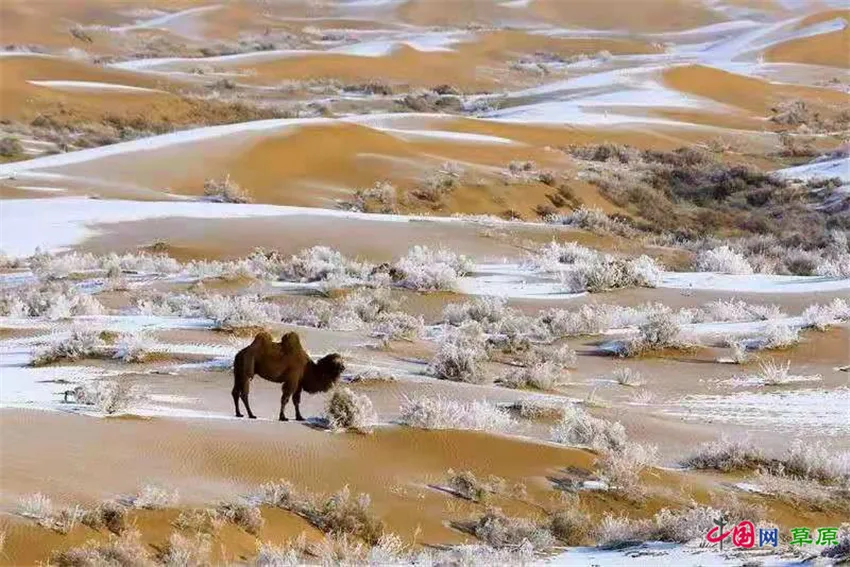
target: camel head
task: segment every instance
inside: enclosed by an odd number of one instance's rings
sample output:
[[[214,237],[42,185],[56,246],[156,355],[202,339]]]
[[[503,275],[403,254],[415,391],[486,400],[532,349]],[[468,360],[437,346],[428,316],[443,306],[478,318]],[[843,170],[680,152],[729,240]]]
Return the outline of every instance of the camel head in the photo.
[[[341,355],[334,353],[325,356],[318,361],[315,365],[315,369],[309,379],[304,382],[304,390],[310,393],[323,392],[328,391],[340,377],[345,368]]]

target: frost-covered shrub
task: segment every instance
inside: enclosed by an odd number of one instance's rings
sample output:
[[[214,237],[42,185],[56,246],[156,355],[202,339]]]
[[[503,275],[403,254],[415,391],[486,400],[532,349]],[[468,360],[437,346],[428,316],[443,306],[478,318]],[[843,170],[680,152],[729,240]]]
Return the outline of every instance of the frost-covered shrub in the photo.
[[[620,385],[632,387],[637,387],[643,385],[644,381],[640,372],[628,367],[619,367],[614,369],[611,374],[611,378]]]
[[[129,363],[140,363],[145,362],[150,358],[151,354],[152,341],[145,334],[124,334],[119,336],[116,342],[113,357]]]
[[[695,270],[702,272],[714,272],[737,275],[744,275],[754,273],[752,267],[747,260],[741,253],[737,252],[728,246],[724,245],[716,248],[700,252],[697,256],[695,264]]]
[[[683,346],[677,338],[680,333],[680,328],[675,319],[669,312],[658,312],[651,314],[647,321],[638,327],[638,335],[623,342],[619,354],[626,357],[637,356],[643,353],[668,348],[679,348]]]
[[[429,372],[441,379],[474,383],[483,383],[486,379],[480,369],[480,364],[487,359],[486,338],[480,326],[473,322],[468,322],[457,328],[448,328],[438,344],[437,351],[429,365]]]
[[[727,300],[719,299],[702,305],[701,320],[687,321],[685,322],[740,322],[775,319],[787,317],[778,305],[757,305],[734,299]]]
[[[475,321],[487,327],[500,322],[508,315],[513,316],[513,311],[506,308],[506,299],[497,297],[484,296],[462,303],[453,303],[445,306],[443,313],[443,320],[449,324],[458,326],[469,320]]]
[[[682,465],[699,469],[712,469],[727,472],[742,470],[752,470],[766,463],[766,459],[762,451],[749,440],[722,437],[717,441],[713,441],[702,444],[697,448],[696,452],[685,459]]]
[[[458,402],[440,397],[434,398],[405,398],[400,409],[400,422],[406,426],[428,429],[452,429],[503,432],[513,428],[516,422],[505,409],[484,401],[474,401],[467,403]]]
[[[657,462],[657,447],[627,442],[621,450],[604,450],[597,464],[603,480],[611,487],[628,494],[635,494],[638,490],[641,472]]]
[[[291,546],[287,545],[279,546],[267,542],[259,544],[257,554],[254,558],[253,563],[254,567],[297,567],[302,564],[299,551]]]
[[[251,202],[251,197],[245,190],[228,176],[222,179],[207,179],[204,183],[203,189],[205,198],[210,201],[222,203],[247,203]]]
[[[311,504],[307,514],[311,522],[324,532],[339,535],[345,535],[357,537],[372,545],[377,544],[384,531],[383,523],[376,517],[370,509],[370,497],[366,494],[352,495],[350,489],[346,486],[321,502]]]
[[[677,510],[661,509],[652,520],[631,520],[627,518],[606,515],[595,531],[598,545],[609,547],[617,546],[629,542],[660,541],[683,543],[704,538],[706,533],[714,526],[714,521],[722,512],[710,507],[694,505],[688,508]],[[747,518],[728,515],[730,525]]]
[[[348,205],[352,210],[369,213],[379,213],[388,214],[397,212],[398,201],[395,187],[391,183],[378,181],[370,188],[356,190],[351,201]]]
[[[399,285],[408,288],[421,291],[428,291],[451,290],[456,287],[458,279],[472,270],[472,262],[466,257],[444,248],[434,249],[424,246],[417,246],[410,249],[407,254],[395,263],[394,268],[399,275],[398,280]]]
[[[541,390],[554,390],[566,383],[565,379],[568,375],[562,366],[553,361],[545,361],[532,364],[511,372],[499,379],[499,383],[510,388],[529,388]]]
[[[313,282],[337,278],[343,280],[353,280],[366,279],[372,270],[372,266],[346,258],[342,253],[326,246],[316,246],[303,250],[282,264],[280,270],[280,278],[287,281]]]
[[[227,502],[219,505],[216,510],[221,517],[243,529],[248,533],[256,536],[260,531],[265,523],[265,521],[258,506],[243,502]]]
[[[837,321],[845,321],[850,320],[850,302],[840,298],[836,298],[830,303],[825,305],[817,304],[813,304],[806,308],[802,314],[803,324],[807,327],[813,327],[821,331],[826,330],[830,327]]]
[[[399,311],[380,314],[370,325],[370,335],[379,337],[386,341],[400,340],[411,341],[415,340],[421,333],[424,327],[424,322],[421,316],[415,316]]]
[[[74,287],[64,283],[56,282],[51,282],[46,284],[28,285],[11,288],[0,291],[0,315],[14,317],[43,317],[50,320],[66,319],[76,316],[89,316],[105,314],[106,310],[97,299],[80,292]]]
[[[487,512],[478,519],[472,527],[472,531],[476,537],[488,545],[497,549],[504,548],[515,548],[522,545],[526,542],[530,543],[535,550],[545,550],[553,546],[555,542],[555,538],[547,528],[525,518],[514,518],[506,516],[498,510],[492,510]]]
[[[211,295],[202,300],[201,308],[206,316],[214,321],[214,328],[224,330],[236,330],[240,328],[260,326],[281,321],[280,310],[277,305],[263,301],[257,296],[244,295],[232,296]]]
[[[536,399],[521,399],[508,406],[508,409],[517,412],[521,418],[533,420],[538,419],[556,419],[562,417],[565,405]]]
[[[106,345],[97,332],[83,329],[73,329],[69,336],[54,338],[51,342],[35,351],[30,364],[34,366],[41,366],[64,360],[71,361],[104,356]]]
[[[175,532],[170,535],[159,556],[160,563],[167,567],[201,567],[210,564],[210,557],[212,550],[212,543],[210,537],[206,534],[196,533],[193,538]]]
[[[796,345],[800,342],[799,329],[783,323],[771,323],[766,327],[763,335],[756,346],[763,349],[786,349]]]
[[[145,485],[138,494],[131,498],[132,506],[136,508],[155,510],[172,507],[179,501],[179,494],[177,490],[170,491],[161,487],[153,485]]]
[[[623,221],[611,217],[606,214],[599,208],[589,208],[582,206],[577,209],[566,214],[560,215],[554,215],[546,219],[546,222],[565,225],[583,229],[598,234],[615,234],[623,236],[633,236],[636,232],[633,228]]]
[[[90,540],[81,546],[68,549],[54,554],[51,558],[51,563],[61,567],[86,566],[122,565],[144,567],[154,564],[146,544],[142,541],[141,534],[136,530],[126,530],[119,536],[114,536],[105,542]]]
[[[350,429],[356,431],[365,433],[370,431],[372,426],[377,423],[378,417],[369,398],[365,395],[357,394],[347,387],[336,387],[328,398],[325,410],[325,416],[331,429],[338,430]]]
[[[611,422],[601,419],[592,416],[582,409],[575,406],[565,406],[560,423],[552,428],[550,435],[553,441],[567,445],[586,446],[598,450],[622,451],[626,445],[626,435],[624,427],[618,422]]]
[[[21,498],[18,505],[18,513],[25,517],[31,518],[41,523],[48,522],[52,519],[54,511],[52,502],[49,497],[41,493],[35,493]]]
[[[110,380],[102,379],[85,382],[71,391],[77,404],[92,406],[99,411],[108,415],[126,413],[142,404],[148,400],[147,390],[126,380]]]
[[[807,442],[797,439],[789,447],[782,458],[782,462],[785,473],[795,477],[815,480],[826,483],[842,484],[850,482],[850,453],[837,451],[819,442]]]

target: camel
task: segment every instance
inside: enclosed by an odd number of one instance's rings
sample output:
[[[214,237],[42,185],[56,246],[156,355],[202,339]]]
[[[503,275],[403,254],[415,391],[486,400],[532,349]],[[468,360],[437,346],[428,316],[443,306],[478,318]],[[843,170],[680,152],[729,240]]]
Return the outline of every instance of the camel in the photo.
[[[240,411],[239,399],[243,402],[249,418],[256,418],[250,407],[248,398],[251,381],[256,374],[272,382],[282,384],[282,394],[279,421],[288,421],[284,412],[291,395],[298,421],[304,421],[299,409],[302,390],[310,393],[327,392],[339,378],[344,369],[341,355],[334,353],[321,358],[318,362],[314,362],[304,350],[297,333],[291,332],[283,335],[279,343],[275,342],[268,332],[260,332],[255,337],[252,343],[238,352],[234,360],[234,385],[232,391],[236,417],[243,417]]]

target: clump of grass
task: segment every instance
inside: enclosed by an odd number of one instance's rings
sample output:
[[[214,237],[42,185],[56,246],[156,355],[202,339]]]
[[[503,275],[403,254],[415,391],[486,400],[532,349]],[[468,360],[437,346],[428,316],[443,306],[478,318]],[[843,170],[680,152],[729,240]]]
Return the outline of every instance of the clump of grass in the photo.
[[[265,522],[258,506],[239,502],[229,502],[220,504],[216,510],[221,517],[245,530],[249,534],[256,535],[260,532]]]
[[[207,179],[204,183],[204,195],[208,201],[223,203],[247,203],[251,202],[250,195],[241,187],[227,175],[224,179]]]
[[[369,398],[364,395],[354,393],[349,387],[336,387],[328,399],[325,411],[325,416],[331,429],[340,430],[348,429],[362,433],[368,433],[377,421],[378,417]]]
[[[624,427],[618,422],[611,422],[591,416],[585,411],[575,406],[566,406],[561,420],[551,431],[551,439],[556,442],[569,445],[584,446],[599,450],[621,451],[625,448],[627,441]]]

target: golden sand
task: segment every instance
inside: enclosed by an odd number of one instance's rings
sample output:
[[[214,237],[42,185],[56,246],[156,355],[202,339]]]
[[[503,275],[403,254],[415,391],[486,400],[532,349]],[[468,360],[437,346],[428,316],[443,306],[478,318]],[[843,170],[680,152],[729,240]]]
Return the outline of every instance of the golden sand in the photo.
[[[711,99],[721,103],[747,110],[759,116],[767,116],[773,106],[782,101],[801,99],[816,107],[850,104],[850,95],[832,90],[772,83],[765,81],[699,65],[689,65],[666,70],[663,74],[665,84],[682,92]]]
[[[771,62],[798,63],[802,64],[819,65],[842,68],[850,68],[850,24],[842,30],[810,37],[796,39],[773,46],[765,52],[765,58]]]

